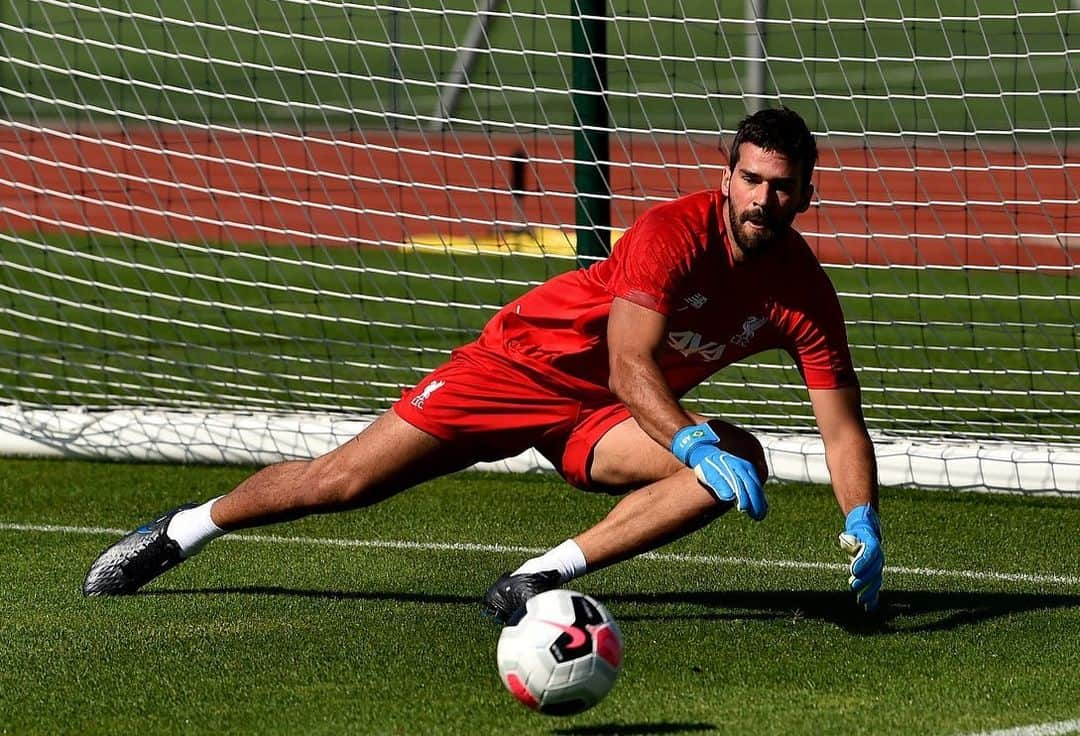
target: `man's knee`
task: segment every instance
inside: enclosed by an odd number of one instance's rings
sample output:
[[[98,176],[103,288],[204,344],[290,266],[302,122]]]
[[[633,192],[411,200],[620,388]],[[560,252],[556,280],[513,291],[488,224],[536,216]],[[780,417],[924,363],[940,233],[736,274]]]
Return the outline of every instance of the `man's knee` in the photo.
[[[475,460],[470,451],[455,447],[407,423],[391,411],[383,415],[350,441],[309,463],[303,475],[304,493],[319,510],[329,511],[354,509],[375,504],[405,489],[472,464]]]
[[[324,457],[307,462],[300,477],[297,490],[305,507],[314,512],[322,513],[355,509],[372,503],[370,479],[360,470],[348,467],[333,459]]]

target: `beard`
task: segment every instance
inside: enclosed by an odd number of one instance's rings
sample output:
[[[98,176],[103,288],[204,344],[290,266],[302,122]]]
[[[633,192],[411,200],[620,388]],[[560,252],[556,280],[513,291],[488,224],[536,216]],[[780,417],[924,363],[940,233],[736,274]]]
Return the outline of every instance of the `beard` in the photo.
[[[771,221],[761,209],[748,210],[741,213],[736,212],[732,199],[728,199],[729,220],[732,226],[732,237],[739,248],[745,255],[751,255],[765,251],[776,243],[787,229],[790,223]],[[759,226],[759,228],[746,227],[749,222]]]

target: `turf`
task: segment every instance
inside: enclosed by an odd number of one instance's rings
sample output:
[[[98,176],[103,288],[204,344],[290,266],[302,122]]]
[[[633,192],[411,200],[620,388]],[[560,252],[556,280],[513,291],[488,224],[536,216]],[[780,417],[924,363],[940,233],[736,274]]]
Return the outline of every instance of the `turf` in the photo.
[[[836,563],[835,535],[840,520],[826,487],[771,485],[771,516],[759,526],[732,514],[664,552],[733,557],[743,561],[638,560],[587,576],[574,585],[605,602],[621,624],[627,649],[624,671],[612,694],[591,712],[558,720],[526,712],[501,687],[493,664],[498,629],[478,614],[476,599],[495,576],[521,559],[524,553],[221,540],[135,597],[85,601],[78,592],[82,574],[110,534],[21,530],[12,524],[128,528],[184,500],[220,494],[249,473],[248,469],[4,460],[0,464],[0,671],[0,732],[12,734],[154,732],[295,733],[522,733],[953,734],[1080,718],[1080,654],[1080,504],[1070,499],[886,490],[883,499],[890,573],[884,616],[870,621],[852,608],[840,568],[804,569],[752,564],[760,560]],[[572,491],[551,477],[462,474],[421,487],[366,511],[308,519],[262,532],[300,538],[549,546],[601,516],[613,500]],[[1058,576],[1033,582],[934,573],[918,568]]]

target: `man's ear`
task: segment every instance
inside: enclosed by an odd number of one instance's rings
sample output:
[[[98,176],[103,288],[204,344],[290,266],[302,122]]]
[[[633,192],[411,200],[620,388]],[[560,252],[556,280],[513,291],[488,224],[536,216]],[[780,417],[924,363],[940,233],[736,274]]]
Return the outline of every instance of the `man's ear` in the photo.
[[[797,210],[798,213],[802,213],[808,210],[812,200],[815,190],[812,183],[807,185],[803,201],[802,202]]]
[[[723,171],[722,177],[720,185],[720,189],[724,197],[728,197],[730,193],[731,170],[726,167]]]

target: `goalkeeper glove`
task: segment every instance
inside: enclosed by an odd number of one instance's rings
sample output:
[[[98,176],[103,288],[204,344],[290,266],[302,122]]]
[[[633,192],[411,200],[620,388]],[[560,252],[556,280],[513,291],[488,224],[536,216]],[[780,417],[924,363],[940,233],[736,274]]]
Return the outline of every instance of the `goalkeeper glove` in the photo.
[[[877,609],[879,601],[879,593],[883,580],[884,556],[880,523],[877,513],[869,503],[853,508],[846,518],[845,531],[839,535],[840,548],[851,558],[850,569],[849,586],[856,595],[857,602],[869,613]]]
[[[693,469],[699,482],[710,491],[720,502],[735,503],[739,510],[747,514],[756,521],[762,520],[767,514],[767,504],[758,472],[752,463],[719,448],[719,437],[707,423],[685,427],[677,432],[672,441],[671,451],[677,459]]]

